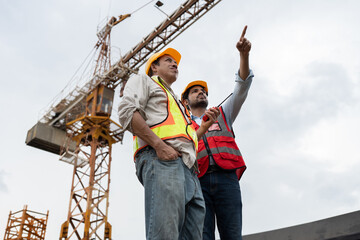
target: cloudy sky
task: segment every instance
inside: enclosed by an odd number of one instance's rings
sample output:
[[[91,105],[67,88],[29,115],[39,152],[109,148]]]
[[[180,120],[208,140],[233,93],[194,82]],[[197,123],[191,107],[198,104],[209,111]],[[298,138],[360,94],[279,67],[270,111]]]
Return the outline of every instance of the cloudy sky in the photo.
[[[322,0],[318,1],[258,0],[250,1],[224,0],[169,45],[182,53],[179,80],[172,86],[179,94],[188,82],[197,79],[207,80],[209,87],[210,105],[216,105],[233,90],[234,74],[238,67],[239,59],[235,45],[244,26],[248,25],[247,38],[253,43],[250,60],[255,76],[249,95],[234,125],[237,140],[248,167],[241,181],[244,210],[243,209],[244,235],[299,224],[360,210],[360,178],[358,172],[360,168],[360,63],[359,0]],[[25,145],[26,132],[39,120],[40,113],[65,86],[96,43],[96,30],[105,18],[132,12],[149,1],[145,0],[127,1],[93,0],[34,1],[18,0],[0,0],[0,15],[1,116],[0,201],[0,237],[4,235],[9,212],[21,210],[26,203],[29,209],[40,212],[50,211],[46,239],[58,239],[61,224],[66,220],[69,200],[72,172],[72,166],[58,160],[58,156]],[[123,144],[114,145],[111,177],[109,222],[113,225],[113,239],[144,239],[144,227],[143,188],[136,178],[131,150],[132,142],[131,135],[127,133]],[[165,15],[154,8],[152,3],[139,11],[112,30],[113,59],[117,60],[151,31],[164,19]],[[164,0],[164,11],[170,13],[184,1]],[[111,118],[118,120],[115,112]]]

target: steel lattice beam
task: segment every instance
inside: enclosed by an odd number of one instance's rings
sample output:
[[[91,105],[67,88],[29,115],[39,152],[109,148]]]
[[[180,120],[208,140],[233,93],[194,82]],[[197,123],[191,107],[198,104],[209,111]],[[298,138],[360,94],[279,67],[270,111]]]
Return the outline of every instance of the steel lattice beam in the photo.
[[[47,124],[52,125],[58,128],[63,128],[66,123],[66,117],[71,119],[83,108],[85,96],[97,86],[103,84],[114,89],[120,84],[124,86],[129,77],[139,69],[147,60],[151,54],[162,49],[173,40],[222,0],[188,0],[177,9],[163,22],[127,53],[117,62],[111,66],[109,70],[101,75],[97,74],[92,77],[83,87],[74,89],[63,99],[58,103],[54,103],[50,108],[43,116],[40,121]]]

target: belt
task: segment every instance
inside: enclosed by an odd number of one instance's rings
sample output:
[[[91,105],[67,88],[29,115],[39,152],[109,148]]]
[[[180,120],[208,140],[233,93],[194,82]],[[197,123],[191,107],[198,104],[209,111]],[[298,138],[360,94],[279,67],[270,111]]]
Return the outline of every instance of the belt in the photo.
[[[210,173],[220,171],[222,170],[219,166],[215,165],[209,165],[209,166],[206,173]]]

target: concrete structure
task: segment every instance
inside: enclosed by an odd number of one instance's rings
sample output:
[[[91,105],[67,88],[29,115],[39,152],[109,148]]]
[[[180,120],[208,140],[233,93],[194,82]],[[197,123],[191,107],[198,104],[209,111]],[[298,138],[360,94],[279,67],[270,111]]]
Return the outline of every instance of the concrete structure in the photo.
[[[259,233],[247,235],[243,237],[243,240],[360,240],[360,211],[350,213],[337,216],[313,222],[285,228],[270,231]]]

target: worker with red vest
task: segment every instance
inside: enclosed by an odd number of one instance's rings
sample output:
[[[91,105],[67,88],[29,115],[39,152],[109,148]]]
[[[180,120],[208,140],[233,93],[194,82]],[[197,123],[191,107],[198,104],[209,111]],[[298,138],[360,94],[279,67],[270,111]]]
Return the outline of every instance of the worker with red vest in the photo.
[[[240,54],[240,67],[238,73],[236,73],[235,86],[233,93],[230,97],[223,105],[219,107],[220,114],[217,120],[199,140],[198,153],[197,158],[199,165],[199,177],[206,205],[206,214],[203,233],[203,240],[215,240],[215,218],[221,239],[232,240],[241,240],[242,220],[242,206],[240,186],[238,181],[246,168],[243,158],[236,143],[233,128],[233,124],[246,98],[253,78],[253,74],[249,67],[249,53],[251,48],[251,44],[245,37],[247,26],[245,26],[240,39],[237,43],[236,46]],[[187,85],[182,94],[182,102],[190,109],[192,120],[197,129],[204,122],[203,118],[208,105],[208,87],[206,82],[198,80],[192,82]]]
[[[133,134],[134,156],[137,177],[144,187],[145,193],[145,211],[146,239],[188,239],[201,240],[205,213],[205,204],[197,174],[196,154],[198,145],[198,140],[207,130],[218,117],[219,111],[213,109],[205,113],[210,118],[209,122],[195,128],[186,109],[170,87],[177,80],[178,72],[178,67],[181,57],[180,53],[171,47],[151,56],[147,62],[145,68],[146,75],[142,74],[136,75],[129,79],[125,87],[123,95],[119,105],[119,120],[122,126]]]

